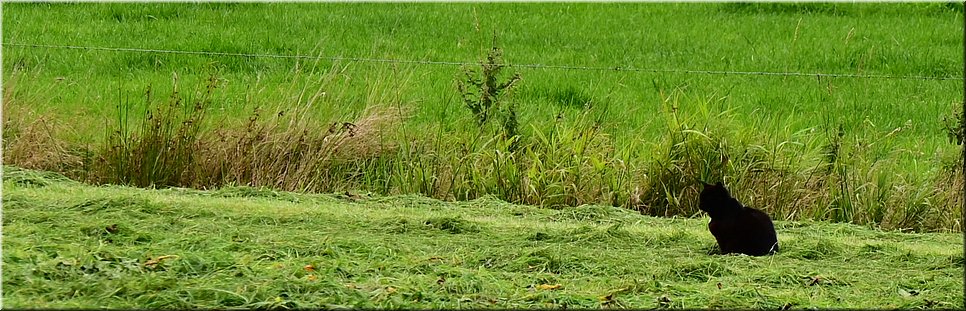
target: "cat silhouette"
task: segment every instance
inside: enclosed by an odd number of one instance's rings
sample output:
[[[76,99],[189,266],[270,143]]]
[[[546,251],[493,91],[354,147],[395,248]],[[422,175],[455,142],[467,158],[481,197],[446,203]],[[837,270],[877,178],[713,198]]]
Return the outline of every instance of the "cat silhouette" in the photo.
[[[702,182],[703,187],[699,199],[699,208],[711,217],[708,227],[718,244],[721,254],[739,253],[754,256],[769,255],[779,250],[776,232],[772,221],[767,214],[759,210],[743,205],[733,197],[720,181],[713,185]]]

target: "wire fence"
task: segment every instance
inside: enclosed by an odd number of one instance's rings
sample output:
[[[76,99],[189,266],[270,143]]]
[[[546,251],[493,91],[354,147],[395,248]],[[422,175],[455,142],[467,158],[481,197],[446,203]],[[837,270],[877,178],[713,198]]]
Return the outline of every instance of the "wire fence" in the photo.
[[[449,66],[468,66],[479,65],[479,62],[444,61],[389,59],[350,57],[270,54],[250,53],[237,53],[202,51],[133,48],[88,46],[64,45],[9,43],[3,43],[4,46],[11,46],[32,48],[85,50],[100,51],[193,55],[260,58],[295,59],[301,59],[361,62]],[[786,72],[756,71],[699,70],[638,68],[631,66],[615,66],[611,67],[532,64],[506,64],[506,67],[536,69],[597,71],[616,71],[689,74],[724,75],[779,76],[788,77],[845,78],[886,79],[923,80],[964,80],[963,76],[959,77],[892,75],[879,75],[832,73]]]

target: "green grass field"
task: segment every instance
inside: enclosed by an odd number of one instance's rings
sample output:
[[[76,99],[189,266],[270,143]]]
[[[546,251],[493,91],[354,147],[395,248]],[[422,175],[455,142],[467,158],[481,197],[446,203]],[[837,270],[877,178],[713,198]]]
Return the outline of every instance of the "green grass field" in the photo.
[[[953,136],[963,129],[963,5],[946,3],[7,3],[2,6],[3,150],[3,300],[5,306],[76,307],[626,307],[963,308],[962,232],[964,190],[962,147]],[[724,181],[739,201],[770,213],[779,228],[782,254],[764,258],[706,255],[714,244],[697,207],[698,181]],[[495,44],[507,66],[492,82],[498,85],[517,73],[521,78],[499,95],[472,87],[464,71],[479,69]],[[192,54],[34,47],[30,44],[204,52]],[[752,72],[890,76],[894,78],[708,73],[702,71]],[[469,107],[483,105],[490,118],[484,123]],[[236,57],[203,53],[262,54]]]
[[[690,219],[650,217],[616,207],[588,206],[555,210],[510,204],[491,197],[454,203],[414,196],[380,196],[357,193],[309,195],[246,187],[233,187],[212,191],[181,189],[151,190],[114,186],[92,187],[55,174],[4,167],[3,306],[14,308],[256,308],[566,308],[837,308],[963,308],[963,251],[961,234],[884,232],[854,225],[807,221],[777,221],[781,253],[765,257],[708,255],[715,242],[706,228],[707,217]]]
[[[374,58],[461,62],[476,62],[483,57],[495,33],[508,63],[684,70],[758,71],[952,77],[961,76],[962,8],[940,4],[814,4],[800,5],[762,4],[499,4],[495,3],[407,4],[171,4],[7,4],[4,13],[4,43],[67,45],[240,53]],[[736,127],[768,126],[770,130],[796,130],[843,124],[849,134],[863,137],[886,133],[912,122],[893,144],[929,154],[949,149],[937,122],[961,96],[961,83],[954,81],[794,77],[728,76],[695,74],[537,69],[519,68],[524,80],[516,95],[524,122],[546,125],[560,112],[573,116],[588,102],[607,120],[606,131],[630,148],[661,135],[661,123],[653,121],[661,109],[659,93],[678,89],[692,97],[712,99],[712,110],[730,110]],[[4,79],[21,74],[16,92],[32,103],[59,115],[89,120],[77,123],[77,136],[100,135],[103,115],[112,115],[119,95],[138,97],[146,88],[171,89],[173,72],[188,85],[216,72],[226,80],[222,108],[243,115],[250,111],[237,107],[247,96],[284,106],[294,104],[278,100],[294,96],[285,86],[292,80],[296,61],[288,59],[204,56],[31,48],[4,46]],[[337,79],[346,99],[336,107],[315,107],[325,118],[353,116],[370,104],[412,103],[419,107],[414,122],[421,125],[441,123],[455,128],[472,118],[461,110],[453,81],[460,69],[455,66],[340,62],[348,67]],[[370,97],[373,93],[391,93],[384,103]],[[254,95],[250,92],[258,79],[265,90]],[[321,61],[320,70],[327,70],[333,62]]]

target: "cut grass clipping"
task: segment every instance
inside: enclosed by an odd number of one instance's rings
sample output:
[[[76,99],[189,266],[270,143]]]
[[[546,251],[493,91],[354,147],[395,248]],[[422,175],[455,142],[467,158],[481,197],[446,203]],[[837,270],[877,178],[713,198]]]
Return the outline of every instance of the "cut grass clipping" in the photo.
[[[776,221],[782,252],[766,257],[707,255],[715,243],[705,227],[707,219],[656,218],[617,207],[587,205],[556,210],[507,203],[489,196],[457,204],[412,195],[383,197],[365,194],[299,194],[247,187],[230,187],[213,191],[182,189],[148,190],[116,186],[92,187],[58,175],[6,166],[3,177],[3,302],[10,308],[420,308],[694,308],[963,308],[963,248],[960,234],[884,232],[854,225],[806,221]]]

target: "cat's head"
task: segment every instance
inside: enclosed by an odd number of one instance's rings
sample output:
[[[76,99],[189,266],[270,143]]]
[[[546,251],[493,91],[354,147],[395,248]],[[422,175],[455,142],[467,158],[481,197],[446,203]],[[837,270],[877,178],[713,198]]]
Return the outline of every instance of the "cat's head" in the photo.
[[[726,213],[735,208],[736,201],[730,194],[721,181],[711,184],[700,181],[703,187],[699,197],[699,208],[713,217]]]
[[[729,192],[723,184],[723,183],[719,181],[714,184],[709,184],[699,180],[703,187],[701,194],[702,198],[706,196],[713,197],[717,196],[720,197],[731,197]]]

